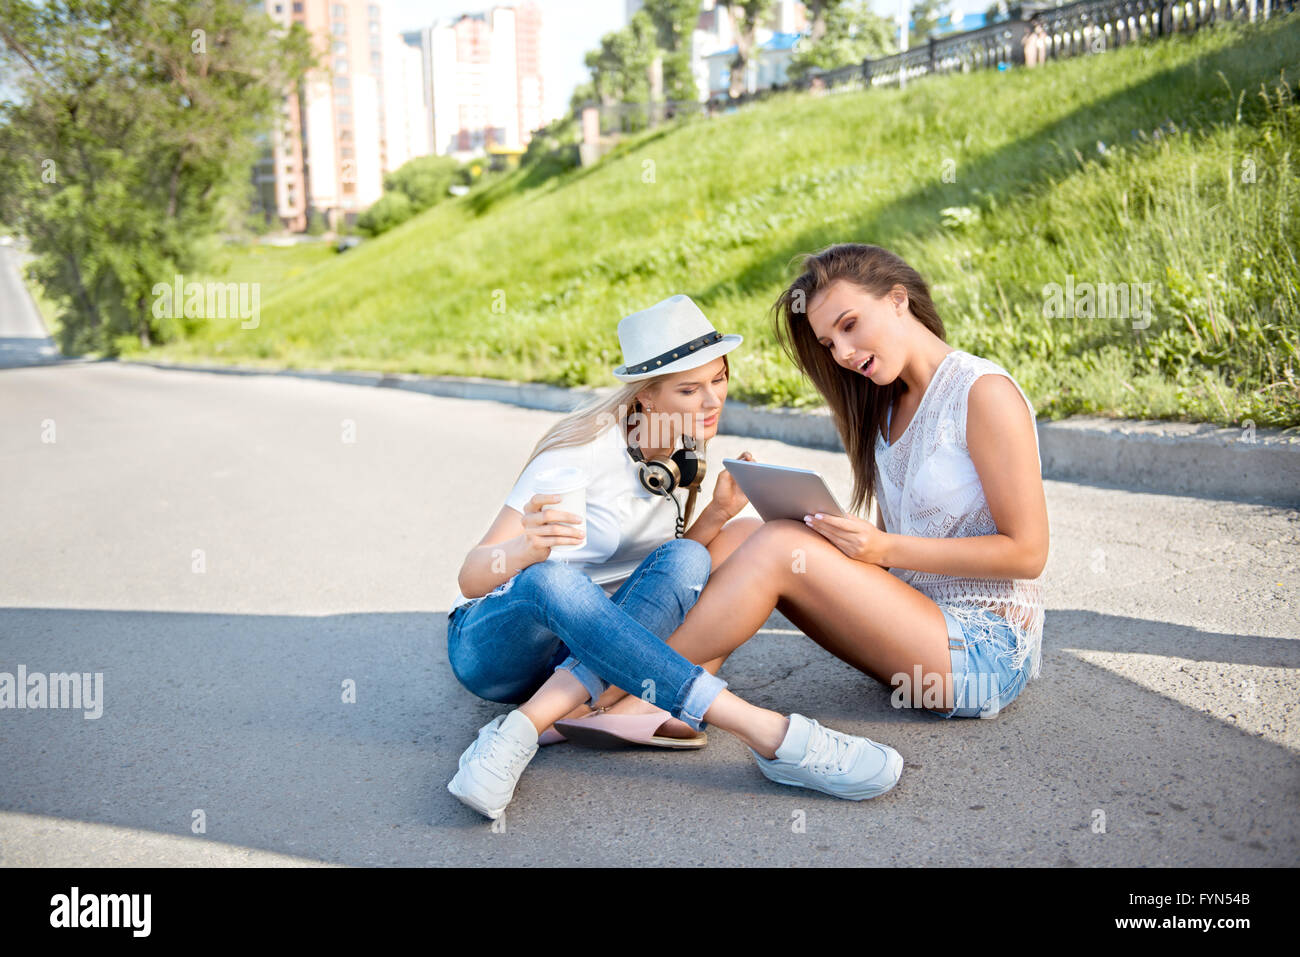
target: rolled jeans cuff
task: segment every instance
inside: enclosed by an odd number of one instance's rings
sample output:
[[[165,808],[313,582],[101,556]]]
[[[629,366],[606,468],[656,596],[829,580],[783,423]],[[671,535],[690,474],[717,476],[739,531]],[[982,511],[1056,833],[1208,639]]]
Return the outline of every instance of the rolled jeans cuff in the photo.
[[[689,684],[679,711],[675,716],[695,730],[701,730],[704,716],[722,690],[727,687],[727,682],[697,665],[699,672]]]
[[[588,705],[594,708],[596,701],[608,688],[609,684],[590,668],[582,663],[575,657],[571,655],[556,667],[556,670],[566,670],[572,673],[575,678],[580,681],[589,694]]]

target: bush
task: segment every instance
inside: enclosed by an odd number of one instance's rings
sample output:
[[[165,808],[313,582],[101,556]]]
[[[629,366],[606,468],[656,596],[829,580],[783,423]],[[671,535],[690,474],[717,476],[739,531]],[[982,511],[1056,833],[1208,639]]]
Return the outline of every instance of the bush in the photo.
[[[404,192],[390,192],[384,194],[380,199],[359,216],[356,224],[358,231],[366,235],[376,236],[403,223],[418,211]]]
[[[274,226],[269,216],[261,211],[248,213],[245,217],[243,223],[244,231],[254,236],[264,236],[271,232]]]
[[[576,151],[568,149],[581,143],[581,132],[579,124],[573,115],[569,114],[555,120],[551,123],[533,132],[521,162],[524,167],[545,160],[557,153],[567,156]]]
[[[483,159],[472,159],[461,165],[455,170],[456,182],[472,188],[483,176],[487,161]]]
[[[384,195],[358,217],[356,225],[359,232],[372,236],[378,235],[400,224],[415,215],[435,205],[449,195],[449,187],[462,180],[462,170],[457,161],[448,157],[435,155],[414,158],[384,178]]]
[[[397,170],[385,176],[384,187],[386,193],[400,193],[405,195],[410,202],[413,213],[423,211],[448,196],[448,188],[454,181],[458,163],[452,158],[441,156],[424,156],[410,160]]]

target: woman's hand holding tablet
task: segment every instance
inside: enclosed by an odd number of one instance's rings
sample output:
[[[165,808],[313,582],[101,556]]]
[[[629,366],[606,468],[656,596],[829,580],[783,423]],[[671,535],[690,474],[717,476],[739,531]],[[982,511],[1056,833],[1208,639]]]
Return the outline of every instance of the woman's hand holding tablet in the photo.
[[[728,519],[734,517],[742,511],[748,503],[748,499],[731,472],[724,469],[719,475],[714,490],[711,504],[717,505],[726,515]],[[752,462],[752,453],[747,451],[741,454],[741,461]]]
[[[853,515],[837,516],[821,513],[811,513],[805,524],[821,535],[848,557],[858,561],[877,565],[887,570],[891,567],[886,556],[886,548],[889,537],[888,533],[881,531],[875,524]]]

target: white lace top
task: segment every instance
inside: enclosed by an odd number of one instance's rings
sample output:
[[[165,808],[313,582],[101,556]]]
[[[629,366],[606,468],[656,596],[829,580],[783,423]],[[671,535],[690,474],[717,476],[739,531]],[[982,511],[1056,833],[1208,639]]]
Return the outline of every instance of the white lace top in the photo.
[[[967,401],[971,385],[982,375],[999,374],[1011,379],[1034,417],[1033,406],[1013,378],[999,364],[956,349],[947,354],[934,373],[907,428],[892,446],[878,433],[876,437],[876,497],[888,533],[931,538],[982,536],[998,533],[979,479],[970,457],[966,440]],[[957,620],[971,641],[992,640],[987,624],[972,614],[981,608],[1007,619],[1016,635],[1016,648],[1010,657],[1015,668],[1031,661],[1030,678],[1039,676],[1044,608],[1041,580],[967,578],[895,568],[889,571],[933,600]]]

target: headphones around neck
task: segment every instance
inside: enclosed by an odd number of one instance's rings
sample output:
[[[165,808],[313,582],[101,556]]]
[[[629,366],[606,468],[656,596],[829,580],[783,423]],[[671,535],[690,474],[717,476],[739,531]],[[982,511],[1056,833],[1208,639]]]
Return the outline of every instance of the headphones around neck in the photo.
[[[669,458],[655,457],[647,462],[639,446],[629,440],[626,450],[638,469],[638,474],[642,487],[654,494],[670,499],[677,509],[676,538],[683,537],[686,523],[692,514],[697,494],[702,485],[706,470],[706,460],[698,453],[696,442],[693,436],[682,434],[683,448],[674,451]],[[680,504],[672,492],[682,487],[689,491],[686,509],[684,518]]]

